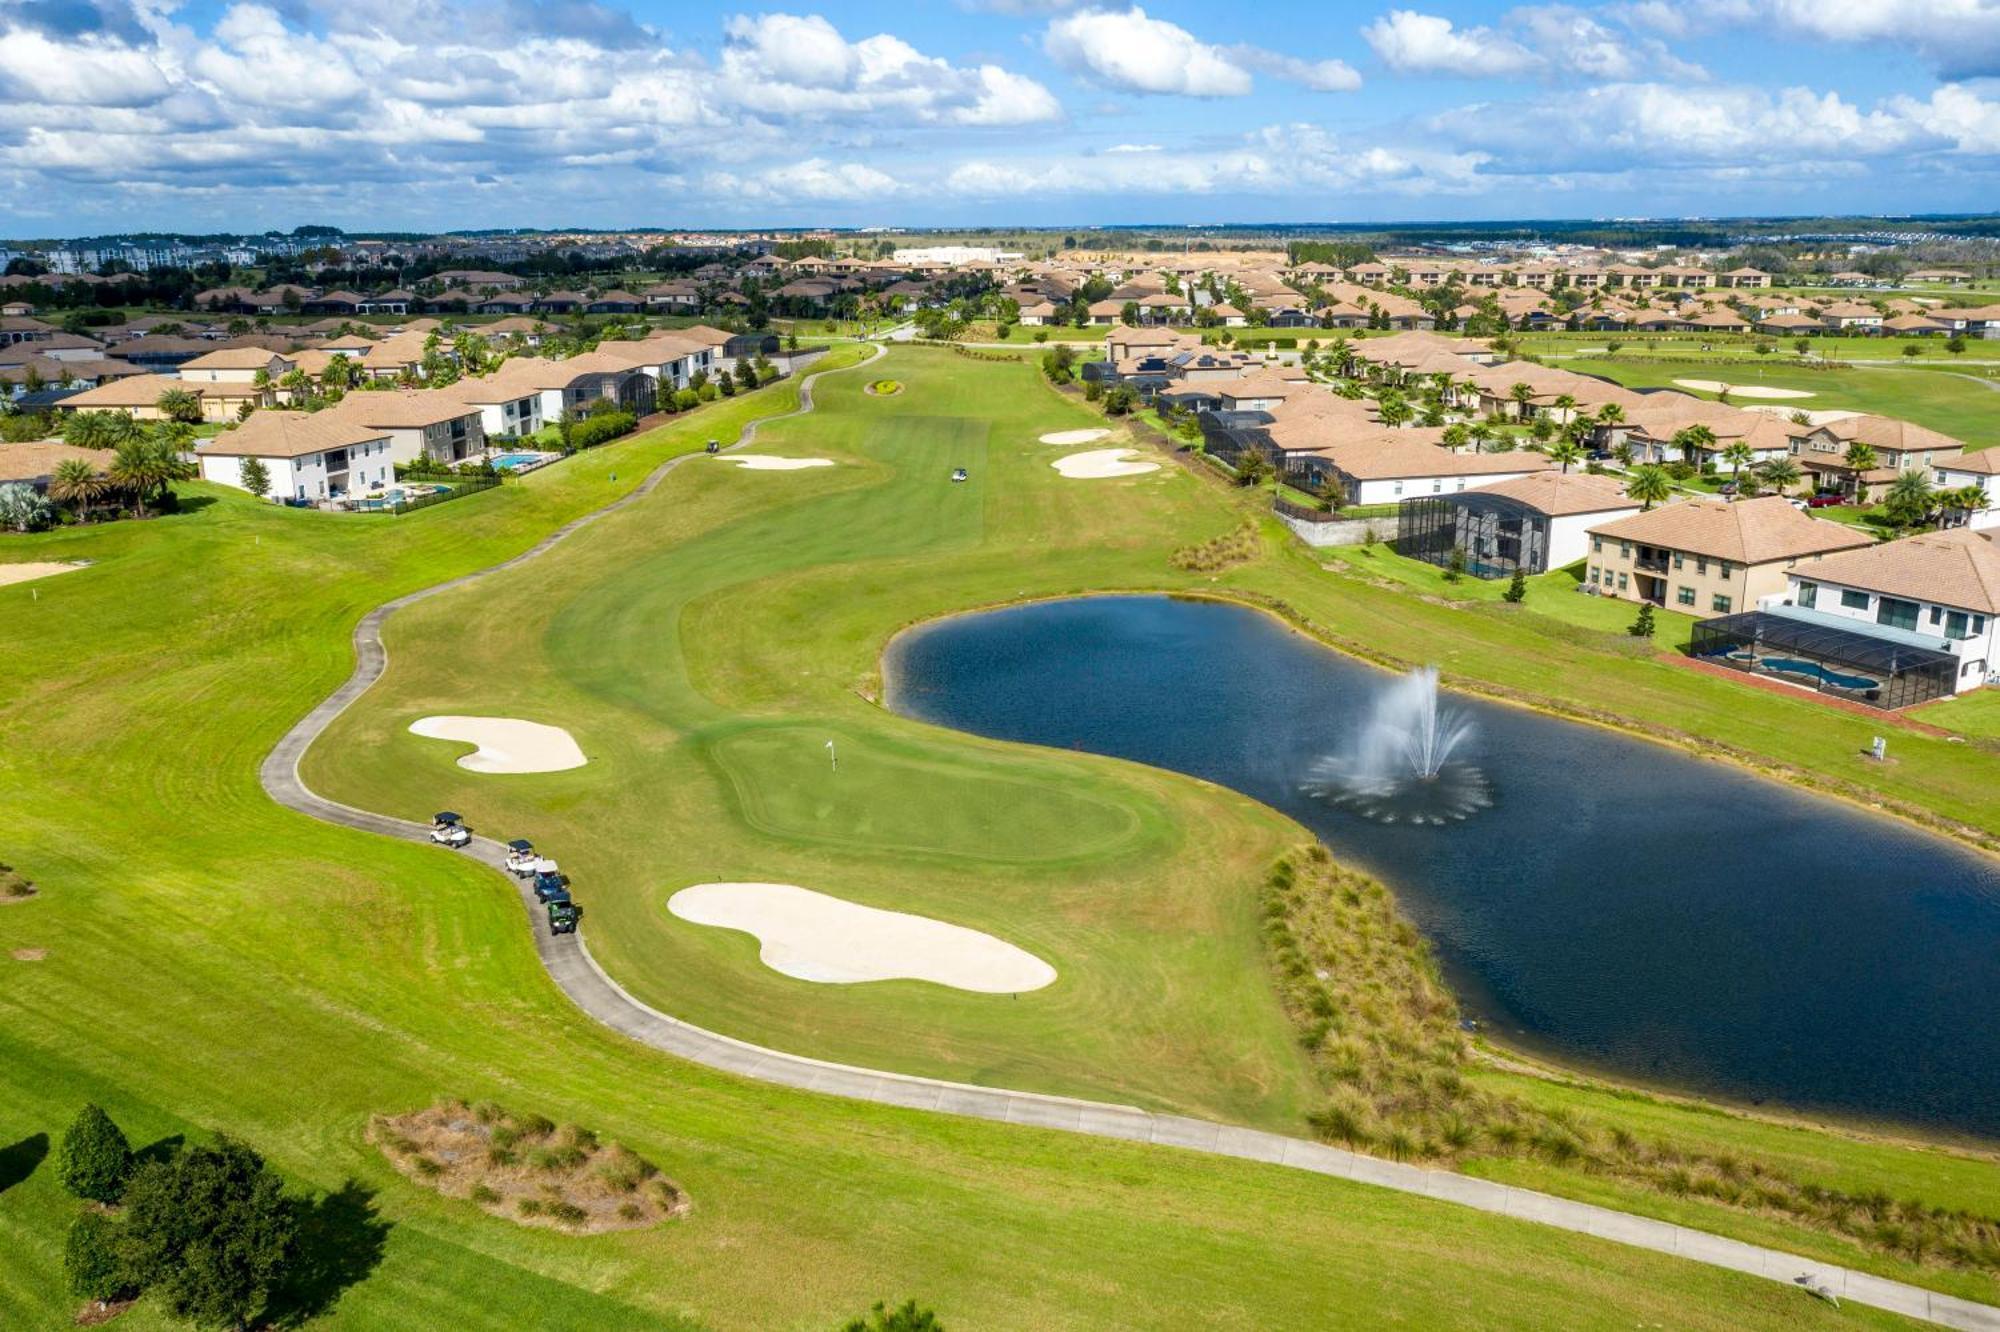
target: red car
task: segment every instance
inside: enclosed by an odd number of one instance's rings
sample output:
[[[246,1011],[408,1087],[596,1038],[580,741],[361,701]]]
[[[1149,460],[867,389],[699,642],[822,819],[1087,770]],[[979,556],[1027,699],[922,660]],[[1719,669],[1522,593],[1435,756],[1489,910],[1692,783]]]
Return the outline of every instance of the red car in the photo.
[[[1831,507],[1848,503],[1847,497],[1838,493],[1818,493],[1808,497],[1806,502],[1809,508]]]

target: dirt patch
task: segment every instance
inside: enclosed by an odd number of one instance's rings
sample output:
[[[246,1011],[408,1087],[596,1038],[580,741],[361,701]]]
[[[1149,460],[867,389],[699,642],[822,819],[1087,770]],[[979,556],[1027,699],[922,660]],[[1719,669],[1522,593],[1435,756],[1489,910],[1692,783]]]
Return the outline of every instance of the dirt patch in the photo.
[[[11,866],[0,862],[0,905],[26,901],[38,894],[35,884]]]
[[[14,960],[22,962],[37,962],[45,959],[47,955],[47,949],[30,947],[13,949],[11,955]]]
[[[892,380],[879,380],[865,386],[864,390],[867,395],[880,397],[893,396],[902,392],[904,387],[900,382]]]
[[[101,1302],[91,1302],[78,1311],[72,1320],[75,1326],[97,1326],[109,1322],[123,1314],[136,1303],[136,1298]]]
[[[649,1227],[686,1214],[692,1205],[687,1195],[652,1164],[619,1143],[602,1143],[594,1132],[571,1123],[559,1126],[541,1115],[515,1115],[490,1102],[445,1101],[426,1109],[399,1116],[373,1116],[366,1134],[396,1169],[417,1184],[448,1196],[474,1202],[492,1215],[523,1224],[583,1234]]]

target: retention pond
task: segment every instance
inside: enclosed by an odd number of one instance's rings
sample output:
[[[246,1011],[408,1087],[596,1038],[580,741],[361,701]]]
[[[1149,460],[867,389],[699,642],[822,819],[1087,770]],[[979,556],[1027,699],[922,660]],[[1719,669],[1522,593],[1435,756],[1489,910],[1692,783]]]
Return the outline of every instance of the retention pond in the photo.
[[[1363,802],[1331,800],[1315,774],[1352,749],[1394,679],[1331,651],[1244,607],[1162,597],[1120,596],[1053,602],[951,618],[900,637],[888,661],[891,706],[905,715],[987,736],[1111,755],[1202,777],[1264,801],[1312,829],[1340,859],[1382,877],[1433,943],[1467,1009],[1504,1041],[1635,1081],[1740,1101],[2000,1139],[2000,868],[1978,854],[1891,820],[1635,739],[1514,708],[1445,695],[1444,706],[1469,727],[1452,756],[1481,795],[1461,819],[1385,822]]]

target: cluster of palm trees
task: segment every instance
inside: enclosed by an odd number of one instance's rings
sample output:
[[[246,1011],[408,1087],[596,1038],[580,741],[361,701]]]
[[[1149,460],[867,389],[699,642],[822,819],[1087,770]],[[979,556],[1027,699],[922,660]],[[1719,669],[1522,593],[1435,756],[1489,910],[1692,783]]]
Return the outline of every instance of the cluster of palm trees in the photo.
[[[199,470],[184,457],[194,440],[193,429],[183,421],[163,421],[147,426],[117,412],[88,412],[75,414],[65,423],[64,440],[73,446],[100,452],[101,460],[73,457],[59,462],[51,472],[47,499],[72,512],[79,521],[88,522],[107,509],[145,519],[168,497],[173,483],[194,479]]]

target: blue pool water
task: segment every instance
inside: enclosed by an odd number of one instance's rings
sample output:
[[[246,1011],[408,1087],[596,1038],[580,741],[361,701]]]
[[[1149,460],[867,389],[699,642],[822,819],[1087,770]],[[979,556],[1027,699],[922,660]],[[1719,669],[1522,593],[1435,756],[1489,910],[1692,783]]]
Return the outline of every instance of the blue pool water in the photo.
[[[1241,607],[1154,597],[1100,597],[955,617],[900,637],[885,664],[895,711],[983,735],[1108,754],[1196,775],[1243,792],[1299,820],[1345,861],[1380,876],[1433,943],[1463,1004],[1501,1037],[1584,1066],[1713,1096],[2000,1137],[2000,864],[1914,828],[1641,740],[1458,696],[1475,729],[1459,754],[1488,779],[1493,806],[1446,827],[1378,823],[1303,790],[1315,762],[1345,746],[1390,679]],[[1871,722],[1829,716],[1825,724],[1866,747]]]
[[[1796,674],[1823,681],[1838,687],[1853,690],[1865,690],[1879,687],[1880,682],[1872,678],[1845,674],[1831,670],[1818,663],[1802,660],[1774,658],[1765,658],[1760,664],[1767,670]]]
[[[511,453],[496,457],[492,460],[495,467],[504,470],[514,470],[539,461],[539,455],[533,454]]]

